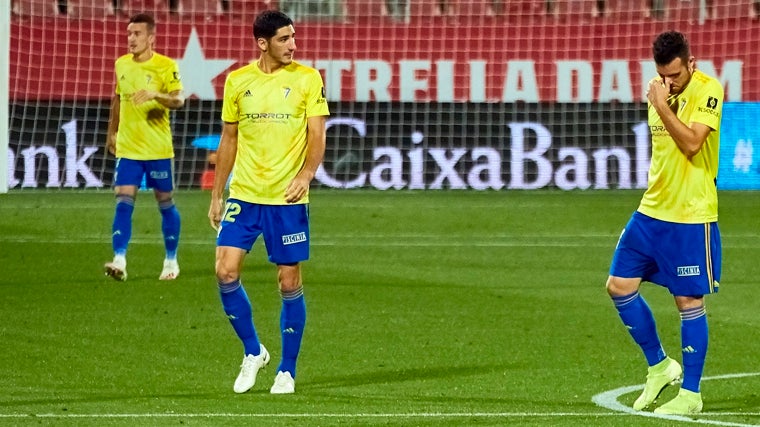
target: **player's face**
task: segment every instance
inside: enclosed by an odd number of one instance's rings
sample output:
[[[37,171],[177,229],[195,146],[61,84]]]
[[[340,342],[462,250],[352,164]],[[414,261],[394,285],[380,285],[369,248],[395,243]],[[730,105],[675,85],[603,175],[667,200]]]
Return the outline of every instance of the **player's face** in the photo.
[[[295,31],[292,25],[280,28],[274,36],[268,40],[266,52],[269,57],[276,62],[282,65],[289,65],[293,60],[293,55],[296,49],[295,36]]]
[[[138,57],[144,53],[149,52],[152,46],[154,38],[153,34],[149,32],[148,25],[145,23],[130,23],[127,28],[128,40],[128,46],[129,52]]]
[[[694,57],[690,57],[688,61],[684,62],[681,58],[677,58],[665,65],[656,65],[657,72],[662,79],[670,84],[670,94],[678,94],[687,86],[691,78],[694,69],[695,63]]]

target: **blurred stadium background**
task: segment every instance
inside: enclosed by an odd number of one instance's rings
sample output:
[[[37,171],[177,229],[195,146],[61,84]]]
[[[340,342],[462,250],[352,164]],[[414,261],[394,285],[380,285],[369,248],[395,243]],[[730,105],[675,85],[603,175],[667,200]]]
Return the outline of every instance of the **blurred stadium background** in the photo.
[[[760,28],[754,0],[553,1],[313,0],[277,1],[229,0],[14,0],[11,8],[8,94],[9,124],[7,188],[108,188],[114,159],[105,155],[103,144],[113,83],[113,61],[124,52],[126,16],[139,11],[152,12],[158,19],[157,50],[179,61],[189,103],[173,116],[179,188],[206,188],[213,173],[213,154],[221,130],[219,112],[225,74],[255,57],[251,31],[252,16],[265,7],[280,7],[294,15],[298,29],[297,59],[318,68],[323,74],[332,111],[328,133],[328,152],[314,186],[389,189],[583,189],[644,188],[648,163],[648,131],[645,124],[645,83],[656,74],[651,59],[651,41],[659,31],[676,28],[688,34],[700,69],[719,78],[724,85],[732,119],[724,134],[720,188],[760,188],[760,151],[751,147],[760,140],[753,122],[760,97]]]

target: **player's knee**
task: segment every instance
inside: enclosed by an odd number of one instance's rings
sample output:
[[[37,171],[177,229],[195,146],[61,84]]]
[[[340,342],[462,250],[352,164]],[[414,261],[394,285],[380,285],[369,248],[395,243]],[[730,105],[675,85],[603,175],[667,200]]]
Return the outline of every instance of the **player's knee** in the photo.
[[[217,260],[215,267],[215,271],[217,279],[219,283],[228,283],[238,279],[240,274],[238,268],[234,266],[224,262],[223,260]]]
[[[170,208],[174,206],[174,202],[172,197],[171,196],[163,198],[157,199],[157,202],[160,209],[166,209]]]
[[[157,202],[160,204],[174,204],[173,197],[170,196],[168,197],[157,199]]]
[[[638,285],[639,281],[636,279],[623,279],[612,276],[609,276],[606,283],[606,289],[609,296],[614,297],[628,295],[638,290]]]
[[[292,292],[302,287],[302,283],[299,264],[293,265],[278,265],[278,284],[281,292]]]
[[[216,273],[216,278],[219,283],[229,283],[234,281],[239,278],[239,273],[227,270],[217,268]]]

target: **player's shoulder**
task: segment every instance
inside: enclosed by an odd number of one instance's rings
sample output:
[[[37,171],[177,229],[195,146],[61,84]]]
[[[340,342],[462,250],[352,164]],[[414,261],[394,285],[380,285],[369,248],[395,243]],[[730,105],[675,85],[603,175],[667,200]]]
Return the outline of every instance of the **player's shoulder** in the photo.
[[[165,55],[158,53],[154,52],[153,55],[154,56],[150,59],[154,62],[153,63],[159,66],[173,66],[177,63],[176,62],[175,60]]]
[[[724,89],[721,83],[715,78],[699,70],[695,70],[693,74],[691,83],[689,84],[688,97],[700,102],[705,99],[712,100],[722,101],[724,97]]]
[[[255,65],[255,61],[247,64],[233,70],[228,74],[228,79],[237,79],[243,76],[251,75],[249,74],[256,72],[257,68]]]
[[[288,65],[288,69],[292,72],[300,74],[308,75],[316,73],[319,73],[317,69],[294,60]]]
[[[122,55],[115,60],[115,65],[119,66],[124,64],[132,60],[133,55],[131,53],[127,53],[127,54]]]
[[[722,86],[718,79],[703,72],[699,70],[695,70],[692,77],[699,85],[712,89],[719,88],[722,90]]]

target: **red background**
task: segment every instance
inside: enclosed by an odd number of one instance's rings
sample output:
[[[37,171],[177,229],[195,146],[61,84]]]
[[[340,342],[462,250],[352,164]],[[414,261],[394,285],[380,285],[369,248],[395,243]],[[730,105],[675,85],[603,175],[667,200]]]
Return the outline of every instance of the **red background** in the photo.
[[[419,59],[432,61],[448,60],[456,62],[455,99],[467,102],[469,79],[465,68],[468,60],[487,60],[487,99],[496,101],[501,96],[507,60],[534,60],[541,101],[552,102],[556,96],[555,60],[587,60],[594,66],[597,83],[600,61],[610,59],[629,61],[634,94],[641,93],[638,61],[651,60],[650,42],[658,32],[676,28],[689,36],[696,59],[711,60],[719,72],[726,60],[743,60],[742,83],[742,101],[760,101],[760,23],[747,19],[725,19],[700,25],[687,23],[679,26],[667,22],[640,20],[628,23],[597,21],[571,23],[551,20],[512,21],[508,18],[480,19],[473,23],[451,22],[432,18],[407,25],[376,19],[359,20],[352,23],[296,23],[298,48],[296,60],[383,60],[392,65],[393,75],[390,91],[394,100],[398,100],[398,61]],[[12,22],[10,98],[16,101],[62,99],[73,100],[110,98],[113,88],[113,60],[126,51],[126,19],[93,20],[58,18],[32,19],[16,19]],[[231,70],[250,61],[255,56],[250,24],[241,20],[218,18],[214,21],[194,20],[164,20],[158,24],[157,51],[174,58],[182,58],[191,30],[196,27],[206,59],[237,59]],[[343,72],[341,101],[354,101],[354,78],[351,72]],[[434,100],[435,81],[433,75],[427,93],[418,94],[419,101]],[[215,78],[217,99],[222,97],[225,72]]]

